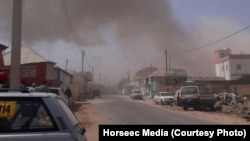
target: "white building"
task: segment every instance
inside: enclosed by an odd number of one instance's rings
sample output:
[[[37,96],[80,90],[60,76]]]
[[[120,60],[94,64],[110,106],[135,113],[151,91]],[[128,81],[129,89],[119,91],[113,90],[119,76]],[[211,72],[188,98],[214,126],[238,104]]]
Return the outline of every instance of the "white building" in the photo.
[[[249,75],[250,73],[250,54],[231,54],[231,50],[227,48],[226,49],[220,50],[215,51],[215,65],[216,77],[220,77],[225,79],[226,80],[234,80],[238,79],[244,75]]]

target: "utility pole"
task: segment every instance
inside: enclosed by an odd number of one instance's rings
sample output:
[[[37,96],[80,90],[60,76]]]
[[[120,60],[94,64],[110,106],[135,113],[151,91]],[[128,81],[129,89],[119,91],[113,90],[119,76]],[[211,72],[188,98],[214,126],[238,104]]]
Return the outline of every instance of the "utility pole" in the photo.
[[[81,85],[81,101],[83,101],[84,89],[85,82],[84,81],[84,57],[85,53],[83,49],[82,52],[82,65],[81,78],[82,76]]]
[[[128,84],[130,90],[130,71],[128,71]]]
[[[152,73],[153,75],[152,64],[150,64],[150,69],[151,73],[150,78],[150,98],[152,98],[153,84],[154,86],[153,81],[153,77]]]
[[[92,80],[94,83],[94,67],[92,67]]]
[[[165,57],[166,69],[166,74],[168,71],[168,61],[167,54],[167,50],[165,50]]]
[[[66,75],[64,73],[63,78],[63,89],[65,90],[68,84],[65,83],[65,79]],[[68,60],[67,58],[66,61],[65,70],[67,73]]]
[[[67,72],[68,63],[68,59],[66,59],[66,63],[65,70]]]
[[[167,50],[165,48],[165,60],[166,66],[165,79],[165,85],[167,86],[168,79],[167,75],[168,77],[168,61]],[[168,91],[168,88],[166,86],[166,91]]]
[[[101,73],[99,73],[99,85],[101,85]]]
[[[13,4],[12,23],[12,42],[11,57],[10,76],[10,88],[16,89],[19,88],[20,79],[21,61],[21,38],[22,20],[22,0],[13,0]]]
[[[171,69],[170,64],[171,66],[171,56],[169,56],[169,68],[168,66],[169,71],[168,71],[169,73]]]

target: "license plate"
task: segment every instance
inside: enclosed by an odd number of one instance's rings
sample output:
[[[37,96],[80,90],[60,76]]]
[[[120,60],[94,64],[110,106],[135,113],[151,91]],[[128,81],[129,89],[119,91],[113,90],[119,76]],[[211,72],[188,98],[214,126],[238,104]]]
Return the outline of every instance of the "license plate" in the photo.
[[[16,102],[12,101],[0,101],[0,118],[10,118],[14,116],[16,108]]]

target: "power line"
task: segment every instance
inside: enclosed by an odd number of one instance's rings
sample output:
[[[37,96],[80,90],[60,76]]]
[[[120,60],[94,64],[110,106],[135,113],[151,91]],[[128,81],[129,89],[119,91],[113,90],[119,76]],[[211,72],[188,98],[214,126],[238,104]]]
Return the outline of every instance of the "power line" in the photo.
[[[212,45],[222,41],[231,37],[237,34],[238,34],[243,31],[247,30],[250,26],[247,26],[239,30],[224,37],[209,43],[200,47],[199,47],[192,49],[180,52],[178,53],[186,53],[198,50],[199,49],[201,49]],[[152,64],[156,64],[153,66],[157,66],[155,65],[159,63],[164,60],[162,59],[165,55],[164,54],[159,58],[161,59],[159,59]]]
[[[222,41],[231,37],[243,31],[248,29],[250,26],[246,26],[248,27],[245,27],[233,33],[226,36],[215,41],[209,43],[200,47],[199,47],[192,49],[180,52],[181,53],[185,53],[190,52],[203,48],[207,47]]]
[[[62,11],[65,17],[69,27],[72,33],[73,38],[77,43],[78,39],[77,41],[78,38],[77,38],[73,23],[71,21],[69,13],[66,5],[65,0],[59,0]],[[88,65],[90,65],[88,60],[86,56],[85,59]]]
[[[71,21],[67,7],[65,3],[65,0],[60,0],[59,3],[60,1],[60,5],[63,13],[65,17],[69,27],[72,33],[72,35],[75,41],[77,42],[77,38],[76,33],[74,29],[73,23]]]

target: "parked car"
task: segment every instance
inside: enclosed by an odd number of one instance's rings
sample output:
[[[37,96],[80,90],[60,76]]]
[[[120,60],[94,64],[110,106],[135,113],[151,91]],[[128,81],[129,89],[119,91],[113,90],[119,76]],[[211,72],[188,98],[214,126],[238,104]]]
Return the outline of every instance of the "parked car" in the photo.
[[[235,104],[242,103],[242,105],[245,101],[244,96],[237,95],[233,93],[229,93],[223,92],[225,93],[219,93],[215,95],[216,100],[218,101],[222,101],[224,105],[225,104],[226,105],[231,104]]]
[[[143,95],[141,91],[139,90],[133,90],[130,96],[132,98],[130,99],[137,100],[135,99],[143,100]]]
[[[194,108],[196,110],[203,110],[207,108],[213,109],[216,107],[214,107],[216,102],[216,98],[215,98],[214,94],[211,89],[205,86],[199,85],[187,85],[185,86],[181,86],[180,88],[179,99],[179,103],[182,107],[185,111],[186,110],[190,107]]]
[[[174,94],[171,92],[158,92],[154,97],[153,99],[156,104],[161,103],[162,105],[167,104],[173,104],[174,100]]]
[[[0,140],[5,141],[58,141],[88,141],[85,133],[86,131],[85,127],[83,126],[61,97],[53,93],[43,93],[39,92],[35,93],[26,93],[16,92],[10,91],[12,92],[1,92],[0,95],[0,113]]]

